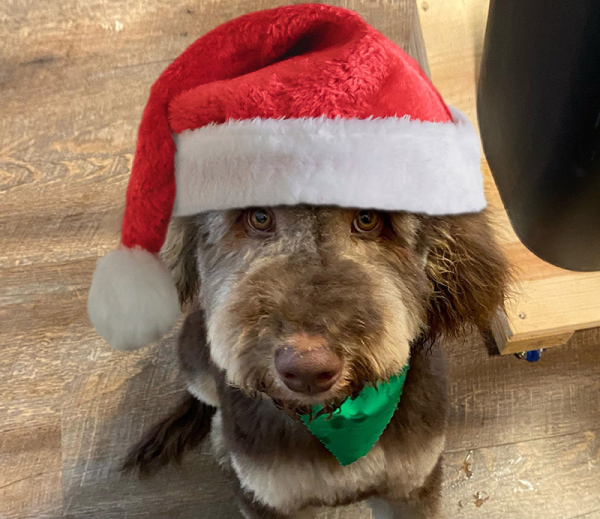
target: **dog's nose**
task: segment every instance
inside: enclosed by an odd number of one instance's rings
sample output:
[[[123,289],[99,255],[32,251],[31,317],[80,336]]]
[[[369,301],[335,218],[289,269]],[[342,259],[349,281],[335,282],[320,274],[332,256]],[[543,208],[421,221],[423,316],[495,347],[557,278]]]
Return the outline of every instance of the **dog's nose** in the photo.
[[[287,387],[296,393],[315,394],[326,391],[331,388],[342,372],[343,360],[329,348],[324,345],[310,350],[296,348],[288,345],[277,350],[275,356],[275,366],[280,377]]]

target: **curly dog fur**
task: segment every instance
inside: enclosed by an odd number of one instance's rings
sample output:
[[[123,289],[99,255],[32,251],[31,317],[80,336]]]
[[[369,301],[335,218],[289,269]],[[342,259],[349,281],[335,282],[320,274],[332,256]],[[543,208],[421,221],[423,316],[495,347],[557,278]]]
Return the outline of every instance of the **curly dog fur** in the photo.
[[[269,232],[258,232],[247,224],[252,209],[214,212],[173,220],[163,255],[177,283],[182,305],[189,310],[179,340],[180,363],[191,396],[131,452],[125,466],[147,472],[179,457],[186,449],[194,447],[209,430],[213,451],[224,469],[234,474],[241,511],[247,518],[288,518],[311,513],[317,506],[337,506],[369,498],[376,517],[436,517],[441,486],[441,465],[448,403],[443,353],[444,339],[461,335],[469,327],[485,328],[504,303],[510,275],[506,259],[494,241],[486,213],[439,217],[417,214],[376,212],[379,224],[375,232],[355,233],[356,209],[305,206],[266,208],[274,223]],[[306,407],[318,403],[335,407],[367,385],[388,379],[410,359],[410,368],[400,405],[378,443],[361,459],[343,468],[296,418]],[[302,395],[289,390],[277,375],[273,362],[276,350],[303,335],[317,337],[343,358],[343,374],[324,394]]]

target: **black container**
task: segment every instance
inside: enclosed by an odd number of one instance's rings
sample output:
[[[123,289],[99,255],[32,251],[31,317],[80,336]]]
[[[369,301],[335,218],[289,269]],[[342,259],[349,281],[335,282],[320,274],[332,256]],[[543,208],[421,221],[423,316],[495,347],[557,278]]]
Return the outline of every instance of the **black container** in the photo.
[[[600,270],[600,0],[491,0],[478,91],[478,118],[486,157],[515,231],[526,246],[542,259],[564,268],[583,271]]]

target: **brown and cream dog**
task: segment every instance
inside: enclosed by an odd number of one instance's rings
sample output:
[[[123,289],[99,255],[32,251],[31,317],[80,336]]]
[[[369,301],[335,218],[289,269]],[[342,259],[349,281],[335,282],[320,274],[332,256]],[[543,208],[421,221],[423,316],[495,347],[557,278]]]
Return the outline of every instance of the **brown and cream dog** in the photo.
[[[223,469],[235,476],[241,511],[248,519],[314,517],[314,507],[341,505],[368,498],[376,518],[435,517],[440,491],[447,405],[446,380],[443,359],[444,338],[457,336],[468,326],[485,327],[503,303],[508,275],[507,262],[492,238],[485,213],[439,217],[325,207],[297,206],[211,212],[173,220],[163,255],[177,282],[181,301],[189,310],[178,342],[181,365],[191,396],[167,419],[156,427],[131,451],[125,466],[146,472],[177,457],[186,449],[197,444],[210,429],[211,446]],[[410,368],[399,407],[377,444],[362,459],[343,467],[297,418],[309,405],[320,403],[333,409],[367,385],[388,379],[402,368],[410,358]]]

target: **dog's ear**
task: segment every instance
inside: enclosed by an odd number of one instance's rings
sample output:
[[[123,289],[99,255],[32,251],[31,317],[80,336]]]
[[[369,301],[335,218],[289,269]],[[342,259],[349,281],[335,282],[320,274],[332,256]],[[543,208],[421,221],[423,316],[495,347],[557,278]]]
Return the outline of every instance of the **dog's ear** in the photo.
[[[509,266],[505,256],[493,237],[486,212],[482,213],[452,216],[432,219],[428,235],[429,251],[426,263],[427,274],[432,288],[428,311],[428,339],[433,340],[440,335],[457,336],[468,326],[474,326],[485,330],[498,310],[503,309],[510,278]]]
[[[192,303],[194,298],[198,291],[200,282],[198,272],[196,256],[199,229],[195,217],[181,217],[173,219],[170,223],[166,241],[161,252],[161,257],[171,272],[178,291],[180,303],[183,308]]]

